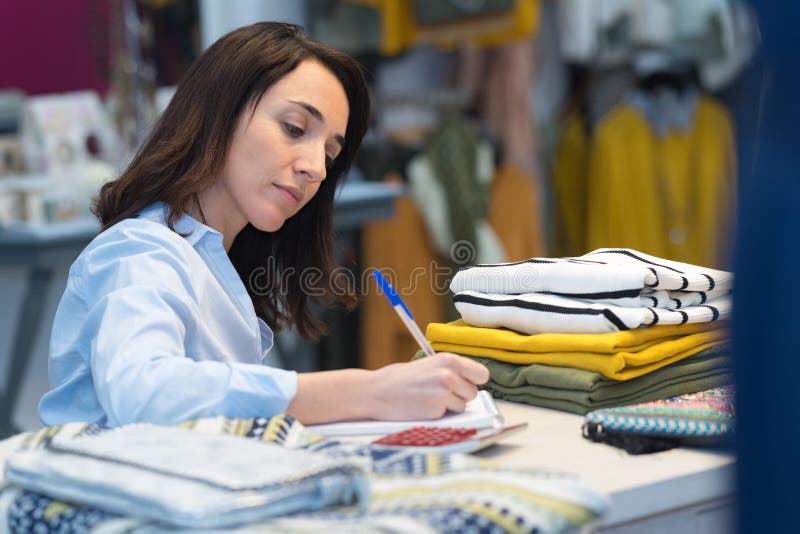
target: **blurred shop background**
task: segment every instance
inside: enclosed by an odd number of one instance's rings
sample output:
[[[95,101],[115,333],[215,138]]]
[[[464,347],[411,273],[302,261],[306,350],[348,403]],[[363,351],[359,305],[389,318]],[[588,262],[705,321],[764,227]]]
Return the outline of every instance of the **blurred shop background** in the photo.
[[[231,29],[264,19],[299,23],[313,37],[352,54],[365,66],[374,105],[372,125],[348,182],[352,188],[337,207],[340,258],[361,291],[362,273],[367,267],[389,268],[420,325],[448,320],[454,313],[446,293],[448,274],[465,265],[520,260],[536,256],[573,256],[601,247],[626,247],[691,263],[732,270],[737,221],[739,151],[734,107],[742,100],[742,76],[752,67],[762,39],[750,4],[732,0],[98,0],[0,0],[0,310],[0,378],[3,425],[22,430],[39,427],[36,406],[47,385],[47,349],[52,319],[70,264],[97,230],[88,208],[98,186],[119,174],[166,103],[183,72],[204,48]],[[280,334],[271,364],[301,370],[357,366],[372,368],[410,359],[416,345],[381,295],[367,291],[355,313],[326,312],[332,334],[315,347],[289,333]]]
[[[36,406],[47,386],[47,353],[52,320],[71,263],[98,230],[88,210],[97,188],[120,173],[169,99],[183,72],[202,50],[230,29],[261,20],[283,20],[303,25],[311,36],[352,54],[365,66],[374,108],[371,128],[336,208],[338,255],[364,300],[353,314],[322,310],[331,332],[316,346],[304,342],[291,332],[280,333],[267,363],[303,371],[353,366],[371,368],[411,358],[417,347],[390,307],[366,285],[368,268],[388,269],[421,326],[454,317],[446,286],[455,270],[468,264],[523,260],[535,256],[573,256],[601,247],[631,247],[657,256],[736,271],[734,331],[736,374],[740,532],[792,532],[794,487],[800,474],[796,457],[798,352],[795,331],[800,315],[792,297],[800,260],[798,237],[800,80],[795,49],[800,12],[797,2],[723,0],[0,0],[0,437],[39,427]]]
[[[46,358],[50,323],[71,261],[95,231],[88,209],[95,190],[121,171],[168,100],[183,71],[202,50],[228,30],[259,20],[284,20],[303,25],[312,36],[356,56],[366,68],[374,104],[373,124],[349,181],[404,184],[403,192],[388,210],[361,218],[339,233],[341,262],[357,276],[366,267],[392,268],[420,324],[449,319],[453,312],[444,291],[449,273],[466,264],[514,261],[536,256],[578,255],[602,246],[624,246],[690,263],[729,268],[736,199],[736,153],[734,123],[726,103],[760,40],[750,8],[740,2],[717,0],[490,0],[478,2],[433,2],[390,0],[223,1],[219,0],[39,0],[32,2],[4,2],[0,8],[0,43],[4,66],[0,73],[0,248],[0,293],[7,304],[0,311],[5,384],[18,389],[11,419],[20,429],[39,426],[34,407],[46,386]],[[308,346],[289,333],[282,335],[273,364],[304,370],[356,365],[372,368],[410,358],[415,345],[379,294],[367,292],[358,311],[348,316],[330,312],[331,334],[320,346]]]

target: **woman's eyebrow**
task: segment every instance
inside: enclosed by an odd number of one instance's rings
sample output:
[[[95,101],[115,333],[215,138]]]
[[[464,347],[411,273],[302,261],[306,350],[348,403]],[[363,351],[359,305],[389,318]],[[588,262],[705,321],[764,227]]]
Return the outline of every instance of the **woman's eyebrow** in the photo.
[[[300,106],[304,108],[313,118],[321,123],[325,123],[325,119],[322,113],[314,106],[306,102],[300,101],[288,100],[292,103]],[[345,139],[342,135],[336,134],[334,138],[340,146],[340,148],[344,146]]]

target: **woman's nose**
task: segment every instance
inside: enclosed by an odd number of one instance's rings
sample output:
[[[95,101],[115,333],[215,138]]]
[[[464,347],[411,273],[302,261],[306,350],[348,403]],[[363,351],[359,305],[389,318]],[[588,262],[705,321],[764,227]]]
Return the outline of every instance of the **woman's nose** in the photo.
[[[309,181],[322,181],[326,176],[326,155],[324,150],[310,150],[301,156],[298,163],[299,169],[306,177]]]

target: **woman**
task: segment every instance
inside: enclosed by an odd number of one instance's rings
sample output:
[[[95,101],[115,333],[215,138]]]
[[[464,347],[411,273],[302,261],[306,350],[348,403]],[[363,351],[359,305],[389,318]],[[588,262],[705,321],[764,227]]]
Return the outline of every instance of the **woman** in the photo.
[[[459,411],[476,395],[476,385],[489,379],[486,367],[449,353],[373,371],[355,369],[299,374],[260,363],[272,344],[272,328],[292,326],[306,338],[318,338],[323,328],[308,309],[314,302],[352,304],[353,298],[335,295],[332,218],[335,188],[351,164],[368,125],[368,95],[359,66],[347,56],[306,38],[298,27],[281,23],[259,23],[232,32],[210,47],[190,68],[150,136],[121,177],[103,187],[93,209],[104,229],[74,263],[55,318],[50,349],[51,390],[40,400],[40,417],[47,426],[77,420],[112,426],[138,421],[172,424],[191,418],[212,416],[241,417],[269,416],[284,411],[308,424],[356,418],[401,419],[436,418],[448,410]],[[297,276],[308,268],[318,269],[322,277]]]

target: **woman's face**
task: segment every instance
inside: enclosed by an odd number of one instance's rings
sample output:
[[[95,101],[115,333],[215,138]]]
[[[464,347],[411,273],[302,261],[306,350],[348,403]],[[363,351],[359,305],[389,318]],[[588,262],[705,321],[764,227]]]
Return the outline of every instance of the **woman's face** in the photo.
[[[246,108],[239,119],[221,174],[212,189],[215,193],[212,203],[217,205],[216,218],[221,218],[226,239],[231,231],[238,233],[248,222],[260,230],[270,232],[278,230],[288,218],[294,215],[316,194],[332,162],[341,153],[349,114],[348,100],[342,85],[332,72],[316,60],[305,60],[294,70],[275,83],[264,93],[256,106]]]

